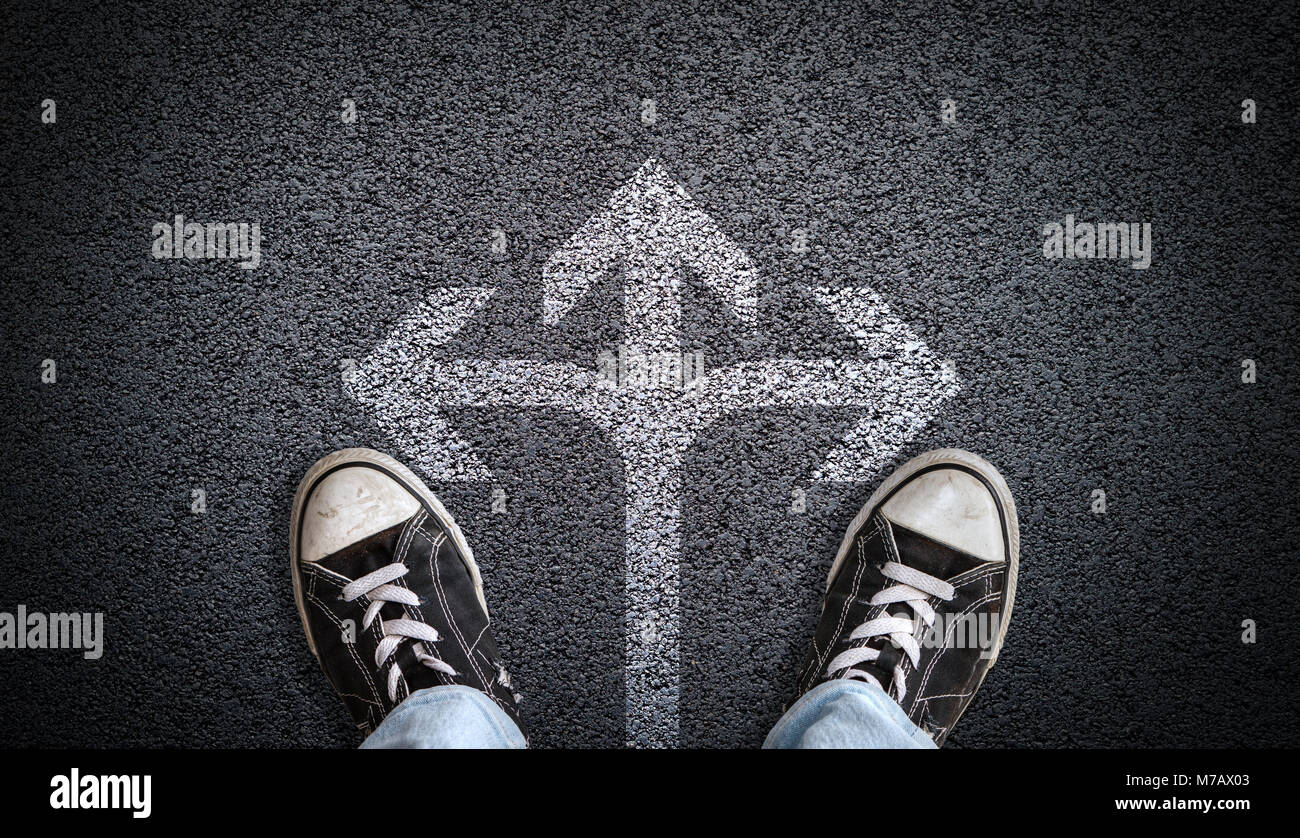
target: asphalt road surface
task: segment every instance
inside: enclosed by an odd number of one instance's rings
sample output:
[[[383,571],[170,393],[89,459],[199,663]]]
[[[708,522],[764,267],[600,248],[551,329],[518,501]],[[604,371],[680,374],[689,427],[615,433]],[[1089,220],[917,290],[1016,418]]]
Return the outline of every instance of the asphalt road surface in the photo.
[[[424,470],[476,549],[497,633],[536,746],[619,746],[658,712],[629,694],[625,615],[659,593],[678,597],[677,732],[682,746],[757,747],[789,699],[842,530],[889,467],[934,446],[967,447],[1001,467],[1020,507],[1022,573],[1006,648],[950,742],[951,747],[1300,745],[1294,702],[1300,633],[1290,602],[1297,583],[1297,143],[1296,11],[1258,5],[1143,9],[1009,3],[899,8],[889,3],[698,12],[689,5],[450,6],[149,4],[114,10],[12,3],[3,43],[3,390],[0,610],[104,612],[104,656],[89,661],[73,650],[0,650],[0,745],[355,746],[360,739],[307,649],[294,607],[286,556],[290,501],[298,479],[320,455],[345,446],[377,447],[409,461],[446,449],[441,439],[395,438],[373,407],[345,390],[346,358],[363,363],[432,292],[469,286],[495,291],[443,348],[453,358],[586,364],[626,338],[620,277],[596,283],[557,324],[543,320],[544,265],[652,159],[753,263],[758,303],[752,322],[737,320],[703,275],[682,275],[680,345],[702,351],[708,368],[781,357],[848,362],[861,350],[816,298],[815,288],[870,288],[960,382],[907,441],[853,481],[811,479],[863,414],[850,406],[745,409],[697,429],[680,463],[677,584],[628,585],[625,475],[611,435],[560,407],[452,406],[438,412],[488,475],[454,481]],[[152,227],[179,214],[197,222],[258,223],[261,263],[154,258]],[[1152,262],[1045,258],[1043,227],[1066,219],[1151,224]]]

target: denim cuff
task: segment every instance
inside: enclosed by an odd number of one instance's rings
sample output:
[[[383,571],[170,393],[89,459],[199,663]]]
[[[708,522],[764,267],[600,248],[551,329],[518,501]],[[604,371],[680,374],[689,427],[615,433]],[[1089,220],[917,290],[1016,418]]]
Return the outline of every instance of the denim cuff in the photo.
[[[395,708],[362,744],[361,749],[407,748],[414,749],[521,749],[527,747],[526,739],[518,727],[496,703],[480,690],[460,685],[425,688],[411,694]]]
[[[823,683],[806,693],[787,711],[772,729],[763,747],[774,749],[849,748],[936,749],[934,742],[910,720],[899,705],[876,684],[853,679],[835,679]]]

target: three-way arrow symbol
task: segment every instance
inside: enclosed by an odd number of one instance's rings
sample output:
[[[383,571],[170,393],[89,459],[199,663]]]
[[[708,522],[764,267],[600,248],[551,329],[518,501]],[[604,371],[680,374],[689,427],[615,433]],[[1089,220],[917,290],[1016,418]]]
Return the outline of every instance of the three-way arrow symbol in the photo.
[[[628,714],[627,741],[632,746],[673,746],[678,740],[680,504],[684,455],[697,433],[730,412],[755,408],[848,407],[865,409],[862,416],[812,479],[849,482],[870,479],[958,388],[954,370],[944,364],[869,289],[815,289],[815,297],[857,341],[861,356],[855,361],[759,360],[708,370],[687,389],[672,381],[651,377],[632,386],[610,381],[596,370],[595,358],[584,364],[514,360],[492,361],[444,358],[443,344],[485,305],[495,289],[463,287],[435,289],[362,364],[350,392],[375,412],[379,426],[403,446],[413,465],[436,481],[491,478],[487,469],[440,415],[439,407],[476,406],[566,409],[595,424],[613,441],[622,459],[625,490],[627,704],[638,712]],[[753,324],[757,314],[756,271],[749,259],[652,158],[544,266],[544,324],[556,325],[598,278],[622,266],[624,278],[624,350],[633,355],[679,352],[679,287],[684,271],[694,271],[708,287],[725,299],[740,321]]]

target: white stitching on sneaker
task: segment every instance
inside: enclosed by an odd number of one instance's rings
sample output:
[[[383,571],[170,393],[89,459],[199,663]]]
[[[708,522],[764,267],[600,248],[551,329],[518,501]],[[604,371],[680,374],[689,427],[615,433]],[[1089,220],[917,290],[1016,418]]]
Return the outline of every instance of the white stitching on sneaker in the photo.
[[[403,563],[393,563],[380,568],[345,585],[341,597],[344,601],[351,602],[365,595],[371,600],[363,619],[363,627],[370,629],[385,602],[393,602],[409,606],[419,604],[418,596],[409,589],[389,583],[407,574],[408,569]],[[409,639],[432,644],[440,639],[438,632],[426,623],[406,618],[388,620],[380,619],[379,626],[383,636],[375,650],[375,664],[381,669],[404,641]],[[413,645],[412,650],[419,662],[436,671],[452,676],[458,674],[447,663]],[[394,659],[388,675],[388,692],[391,701],[396,702],[398,687],[403,680],[400,668]]]
[[[345,627],[342,620],[329,609],[316,595],[316,583],[318,576],[323,569],[313,564],[304,564],[303,569],[310,584],[304,592],[308,600],[316,605],[319,611],[325,615],[336,627],[343,634]],[[344,642],[344,646],[347,650],[351,658],[363,676],[373,695],[373,701],[361,696],[356,696],[369,704],[382,708],[382,700],[378,690],[368,670],[357,653],[355,643]]]
[[[407,564],[407,553],[413,540],[413,533],[418,531],[424,520],[429,516],[422,508],[409,520],[407,529],[403,533],[402,540],[399,540],[395,560]],[[406,616],[421,622],[427,622],[419,603],[405,607]],[[439,671],[438,676],[444,685],[452,685],[457,682],[450,676]],[[429,644],[425,643],[421,645],[427,653],[432,654],[434,650]],[[403,579],[394,581],[402,587],[408,587]]]
[[[864,545],[874,536],[882,536],[882,519],[876,518],[873,532],[859,539],[856,545],[859,560],[854,575],[850,589],[843,601],[838,623],[825,650],[819,654],[815,665],[806,672],[806,682],[801,688],[801,693],[811,689],[816,678],[834,645],[834,639],[839,637],[844,628],[845,623],[854,601],[858,597],[867,562],[863,556]]]
[[[931,697],[923,695],[930,676],[938,660],[951,648],[949,644],[954,637],[955,629],[961,618],[968,614],[974,613],[978,608],[987,603],[998,599],[1001,595],[1000,590],[986,595],[972,602],[950,622],[944,636],[943,645],[929,662],[927,669],[918,688],[918,701],[926,701]]]
[[[442,608],[453,633],[460,644],[481,684],[483,692],[494,702],[504,710],[511,710],[493,689],[493,681],[505,687],[518,704],[519,696],[511,687],[508,673],[503,666],[497,665],[498,673],[494,680],[485,673],[495,667],[489,666],[488,670],[480,669],[474,655],[478,643],[489,626],[486,623],[473,644],[467,644],[466,639],[452,610],[441,581],[440,566],[437,560],[439,551],[444,543],[449,542],[446,532],[439,531],[437,539],[430,539],[428,535],[421,530],[416,532],[430,544],[430,550],[427,559],[438,600]],[[479,654],[486,660],[486,656]]]
[[[954,590],[964,588],[981,580],[988,580],[988,591],[970,604],[960,614],[954,615],[954,621],[950,623],[944,639],[944,644],[930,661],[926,676],[923,680],[916,701],[925,701],[928,697],[922,696],[929,672],[933,669],[935,663],[949,648],[947,644],[952,639],[955,621],[968,614],[980,605],[1001,596],[1001,589],[992,587],[992,579],[998,574],[1003,572],[1004,568],[999,564],[967,571],[949,580]],[[910,677],[915,670],[907,659],[902,659],[899,665],[904,667],[903,678]]]
[[[931,595],[948,602],[955,594],[952,584],[897,562],[886,562],[881,569],[882,575],[898,583],[876,593],[869,602],[872,606],[904,602],[928,627],[934,624],[936,613],[927,600]],[[914,620],[884,613],[863,623],[850,634],[850,642],[888,636],[891,642],[903,651],[914,667],[919,663],[920,647],[915,635],[917,627]],[[859,664],[874,661],[880,657],[882,651],[865,645],[847,649],[832,660],[826,669],[826,677],[838,677],[868,681],[886,689],[874,675],[854,667]],[[892,686],[897,700],[901,702],[906,694],[904,667],[901,661],[893,670]]]

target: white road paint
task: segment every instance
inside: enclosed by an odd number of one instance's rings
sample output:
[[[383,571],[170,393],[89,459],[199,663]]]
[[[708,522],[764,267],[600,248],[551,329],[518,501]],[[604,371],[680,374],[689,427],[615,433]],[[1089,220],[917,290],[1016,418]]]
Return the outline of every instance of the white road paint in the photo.
[[[489,480],[491,476],[487,468],[439,414],[435,403],[419,398],[419,390],[403,390],[402,375],[418,363],[433,356],[482,306],[496,289],[460,287],[436,289],[394,328],[387,339],[367,357],[349,390],[360,402],[374,406],[377,425],[391,438],[400,441],[407,452],[407,466],[424,473],[433,481],[468,480]]]
[[[652,159],[646,162],[629,182],[614,193],[603,212],[591,218],[570,240],[553,254],[543,268],[545,323],[554,326],[593,283],[621,263],[625,269],[624,292],[625,298],[624,345],[643,351],[677,351],[680,313],[679,273],[683,268],[695,271],[709,288],[727,300],[741,320],[752,323],[757,307],[755,271],[747,255],[718,228],[710,217],[697,208],[685,191]]]
[[[858,342],[861,357],[853,361],[761,360],[708,370],[692,391],[654,380],[641,387],[617,387],[597,374],[595,357],[580,364],[521,360],[487,361],[444,358],[443,344],[489,300],[493,288],[443,288],[402,321],[361,366],[352,393],[432,480],[489,479],[488,470],[439,415],[439,407],[470,406],[565,409],[595,424],[613,441],[621,455],[625,479],[627,704],[639,710],[628,714],[627,744],[642,747],[674,746],[678,741],[680,504],[684,455],[697,433],[728,413],[752,408],[857,407],[867,411],[812,478],[835,481],[874,480],[879,470],[958,388],[956,378],[872,291],[861,289],[816,289],[816,298]],[[756,271],[748,258],[656,163],[651,159],[544,266],[544,323],[554,326],[600,276],[621,266],[624,272],[625,313],[624,346],[635,351],[658,352],[679,350],[679,274],[696,270],[705,284],[726,299],[742,322],[753,322],[757,312]]]

